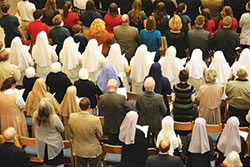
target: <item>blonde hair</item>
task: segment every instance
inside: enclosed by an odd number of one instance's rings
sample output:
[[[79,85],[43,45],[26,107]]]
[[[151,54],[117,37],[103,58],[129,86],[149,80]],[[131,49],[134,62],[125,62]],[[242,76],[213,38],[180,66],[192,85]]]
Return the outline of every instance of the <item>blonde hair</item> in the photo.
[[[216,70],[212,69],[210,69],[206,72],[205,77],[206,83],[215,83],[216,81],[217,74]]]
[[[169,24],[169,26],[171,30],[177,31],[181,30],[182,26],[182,22],[180,17],[181,16],[175,15],[170,19]]]
[[[94,20],[91,24],[90,29],[93,36],[97,36],[97,37],[101,36],[102,33],[106,31],[106,28],[105,23],[102,19],[98,18]]]
[[[237,152],[233,151],[229,153],[226,158],[223,162],[227,167],[242,167],[242,165],[239,154]]]

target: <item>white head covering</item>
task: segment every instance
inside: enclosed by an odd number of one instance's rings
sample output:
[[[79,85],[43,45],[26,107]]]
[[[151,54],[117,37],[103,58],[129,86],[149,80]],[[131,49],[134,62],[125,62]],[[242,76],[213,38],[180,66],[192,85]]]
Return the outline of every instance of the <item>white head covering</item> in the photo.
[[[170,81],[176,80],[176,79],[178,80],[179,69],[176,63],[176,48],[174,46],[170,46],[166,51],[166,54],[161,63],[162,71],[163,76],[167,77],[169,80]]]
[[[125,56],[121,54],[121,52],[120,45],[116,43],[112,45],[109,51],[109,53],[107,57],[106,58],[107,62],[111,63],[113,66],[117,74],[121,74],[120,73],[124,72],[124,65],[123,61],[122,56],[124,57]]]
[[[25,74],[27,78],[31,78],[35,77],[35,71],[34,67],[29,67],[25,70]]]
[[[130,64],[131,62],[131,72],[130,77],[136,81],[137,83],[142,82],[147,75],[148,75],[149,69],[151,67],[148,67],[149,61],[152,65],[153,64],[153,60],[151,60],[150,56],[151,53],[147,51],[147,46],[143,44],[138,47],[135,53],[135,55],[136,56],[132,57]]]
[[[178,135],[178,137],[177,137],[174,131],[174,121],[172,117],[171,116],[167,116],[162,119],[162,128],[158,135],[156,145],[158,148],[161,141],[162,140],[166,138],[169,140],[170,144],[170,148],[168,152],[171,155],[173,155],[175,149],[181,146],[181,140]]]
[[[224,156],[227,156],[231,151],[235,151],[238,153],[242,152],[241,151],[241,141],[239,133],[239,121],[237,117],[233,116],[227,120],[227,123],[225,128],[224,128],[222,133],[220,137],[218,142],[217,147],[223,154],[224,152]]]
[[[135,142],[136,126],[138,118],[138,113],[134,111],[131,111],[127,113],[123,121],[120,126],[119,139],[122,143],[123,142],[128,145],[130,144],[134,144]]]
[[[214,54],[214,58],[212,62],[209,67],[209,69],[213,69],[216,70],[218,77],[218,83],[224,84],[222,83],[227,83],[231,73],[231,70],[229,65],[226,60],[222,51],[216,51]]]
[[[225,160],[223,161],[223,165],[224,164],[228,167],[242,167],[242,165],[239,154],[237,152],[233,151],[231,151],[227,156]]]
[[[250,49],[246,48],[241,52],[241,53],[238,61],[234,63],[232,67],[233,73],[236,77],[236,74],[238,70],[240,67],[241,66],[245,66],[247,69],[247,73],[249,74],[247,78],[249,81],[250,79],[250,65],[249,67],[250,61]]]
[[[44,67],[50,66],[52,64],[51,55],[51,54],[54,48],[54,50],[56,49],[49,45],[49,44],[46,32],[42,31],[37,35],[37,37],[36,42],[32,49],[32,55],[35,61],[39,66]]]
[[[88,70],[86,68],[81,68],[79,72],[79,78],[83,80],[89,79],[87,78],[89,77]]]
[[[198,153],[203,154],[209,151],[210,151],[210,147],[208,138],[206,130],[206,120],[203,118],[196,118],[192,133],[192,135],[188,150],[189,152],[194,153]]]
[[[202,58],[202,50],[198,49],[194,49],[192,53],[192,54],[189,64],[189,76],[196,79],[200,79],[203,78],[203,70],[204,64]]]
[[[17,65],[22,67],[22,70],[24,70],[29,67],[29,63],[31,58],[31,56],[29,52],[29,47],[22,44],[20,37],[15,37],[12,41],[9,55],[9,59],[10,63]]]
[[[98,68],[99,56],[101,53],[102,55],[102,45],[98,46],[98,43],[96,39],[93,39],[89,40],[89,41],[83,54],[82,61],[82,66],[88,70],[88,72],[96,72]]]
[[[51,70],[50,71],[54,73],[57,73],[61,71],[61,67],[62,68],[60,63],[58,62],[54,62],[56,63],[52,63],[51,66]]]
[[[70,70],[76,68],[79,63],[79,59],[81,55],[82,54],[78,51],[79,45],[79,43],[75,43],[73,38],[71,37],[69,37],[64,40],[62,51],[61,49],[60,54],[60,61],[63,65],[66,68]]]

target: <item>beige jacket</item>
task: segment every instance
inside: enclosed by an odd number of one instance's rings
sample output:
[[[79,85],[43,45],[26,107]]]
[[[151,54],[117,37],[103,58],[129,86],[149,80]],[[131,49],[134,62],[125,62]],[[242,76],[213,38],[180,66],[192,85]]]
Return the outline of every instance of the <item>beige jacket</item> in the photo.
[[[82,112],[82,111],[78,113],[72,113],[70,116],[69,122],[69,126],[72,132],[73,138],[73,149],[75,154],[80,157],[87,158],[95,158],[101,154],[102,152],[102,148],[100,144],[99,140],[103,135],[101,123],[98,117],[94,116],[87,112]]]
[[[250,109],[250,83],[249,81],[233,80],[235,81],[231,81],[226,84],[226,91],[225,89],[226,94],[228,97],[228,101],[229,105],[230,105],[235,108],[242,110]]]

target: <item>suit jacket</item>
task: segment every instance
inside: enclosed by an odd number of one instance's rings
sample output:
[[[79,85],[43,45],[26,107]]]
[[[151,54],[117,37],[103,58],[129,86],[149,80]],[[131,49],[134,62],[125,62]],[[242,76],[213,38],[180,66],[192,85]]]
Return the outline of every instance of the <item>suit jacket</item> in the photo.
[[[195,28],[188,32],[188,40],[190,52],[191,54],[193,50],[197,48],[201,49],[203,52],[203,60],[207,59],[209,57],[210,41],[210,33],[202,28],[198,27]]]
[[[137,28],[132,26],[126,25],[120,25],[115,27],[114,28],[114,37],[117,43],[120,45],[122,53],[123,54],[125,53],[126,58],[127,58],[129,62],[130,60],[134,55],[137,48],[140,43],[140,38],[139,33]]]
[[[165,166],[170,167],[184,167],[184,166],[180,158],[176,156],[172,156],[168,154],[157,154],[159,155],[155,155],[149,156],[146,162],[146,163],[145,167],[167,167]]]
[[[14,143],[10,142],[6,142],[0,145],[0,158],[1,166],[6,167],[28,167],[30,166],[29,161],[29,159],[27,155],[24,150],[21,149],[16,146],[15,145]]]
[[[146,92],[142,92],[137,95],[136,106],[136,108],[139,112],[138,124],[141,125],[149,125],[149,132],[158,133],[161,129],[161,121],[163,117],[166,113],[167,111],[163,98],[163,96],[152,91],[144,91]]]
[[[117,92],[110,91],[100,96],[100,108],[104,113],[104,120],[105,118],[104,124],[104,128],[110,133],[114,134],[118,134],[119,132],[120,125],[122,122],[127,112],[131,110],[131,109],[126,100],[125,96],[115,93]]]
[[[229,28],[223,28],[219,30],[217,30],[215,31],[213,41],[214,39],[213,45],[214,43],[214,48],[216,51],[219,50],[223,51],[224,54],[226,59],[230,66],[232,65],[235,59],[236,54],[236,50],[235,50],[240,44],[239,38],[237,33],[233,31]]]
[[[70,115],[69,124],[71,130],[73,135],[73,146],[74,152],[77,156],[85,158],[95,158],[101,154],[102,152],[102,148],[100,144],[99,140],[103,135],[103,133],[101,123],[98,117],[94,116],[87,112],[81,112],[77,113],[73,113]]]

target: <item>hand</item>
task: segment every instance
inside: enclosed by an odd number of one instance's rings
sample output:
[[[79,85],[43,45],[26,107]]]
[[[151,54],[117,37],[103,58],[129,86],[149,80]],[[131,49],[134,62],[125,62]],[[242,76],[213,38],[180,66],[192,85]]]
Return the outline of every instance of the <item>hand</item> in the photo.
[[[17,70],[21,71],[22,67],[20,66],[18,66]]]

